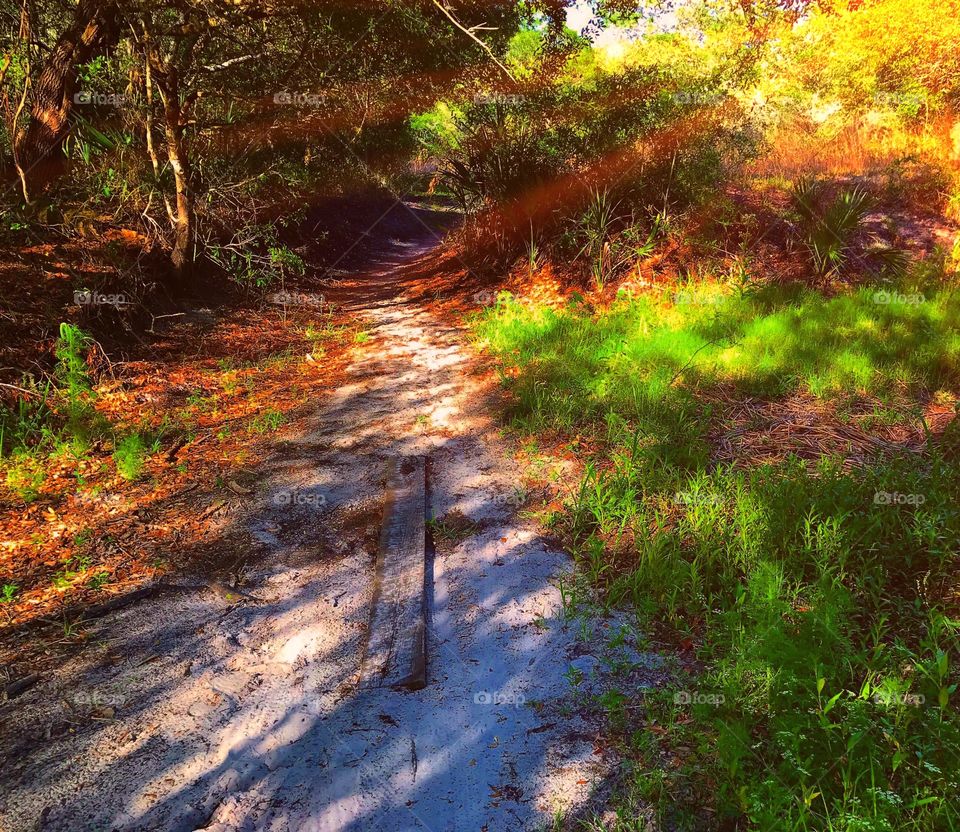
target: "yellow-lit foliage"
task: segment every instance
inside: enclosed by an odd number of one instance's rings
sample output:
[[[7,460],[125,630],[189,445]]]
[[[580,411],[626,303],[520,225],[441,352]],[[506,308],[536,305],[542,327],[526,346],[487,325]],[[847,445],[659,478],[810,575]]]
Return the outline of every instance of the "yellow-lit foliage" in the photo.
[[[803,84],[857,110],[878,105],[889,105],[903,113],[926,117],[930,111],[946,107],[960,95],[960,2],[956,0],[877,0],[857,7],[832,13],[817,12],[795,29],[789,64]]]

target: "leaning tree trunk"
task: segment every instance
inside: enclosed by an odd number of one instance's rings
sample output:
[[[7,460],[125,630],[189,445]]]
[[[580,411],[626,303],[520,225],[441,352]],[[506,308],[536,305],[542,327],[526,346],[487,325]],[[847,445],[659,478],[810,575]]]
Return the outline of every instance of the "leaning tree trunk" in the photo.
[[[164,129],[169,164],[173,173],[176,193],[176,203],[174,225],[174,242],[170,261],[178,275],[186,277],[194,261],[195,216],[189,157],[184,144],[183,136],[184,132],[178,76],[175,68],[171,68],[157,81],[164,112]]]
[[[114,3],[97,0],[79,0],[72,20],[55,45],[34,83],[30,118],[25,127],[18,132],[14,144],[14,158],[21,180],[25,198],[28,202],[63,172],[65,161],[60,150],[69,132],[71,111],[76,84],[77,66],[90,60],[96,51],[107,48],[119,38],[118,9]]]

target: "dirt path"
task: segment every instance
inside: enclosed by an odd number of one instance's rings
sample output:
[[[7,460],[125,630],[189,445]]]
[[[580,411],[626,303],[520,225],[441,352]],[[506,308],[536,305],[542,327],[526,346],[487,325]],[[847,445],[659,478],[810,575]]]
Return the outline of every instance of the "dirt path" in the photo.
[[[545,544],[534,525],[518,517],[514,497],[523,475],[499,436],[462,330],[442,322],[402,290],[402,275],[425,258],[433,242],[422,234],[400,241],[373,266],[341,283],[332,293],[367,317],[370,332],[339,391],[315,406],[309,431],[285,435],[274,462],[259,471],[244,523],[260,553],[245,575],[243,598],[217,588],[166,593],[100,622],[90,649],[5,709],[25,726],[0,792],[0,828],[15,830],[387,830],[510,830],[548,827],[557,811],[582,808],[609,777],[615,762],[603,749],[581,694],[604,686],[598,671],[626,657],[635,682],[656,665],[632,643],[564,622],[557,579],[571,568],[568,557]],[[386,461],[409,453],[428,457],[428,506],[437,518],[460,512],[476,525],[464,539],[444,546],[428,559],[427,687],[413,693],[357,686],[370,609],[374,559]],[[577,691],[569,679],[586,674]]]

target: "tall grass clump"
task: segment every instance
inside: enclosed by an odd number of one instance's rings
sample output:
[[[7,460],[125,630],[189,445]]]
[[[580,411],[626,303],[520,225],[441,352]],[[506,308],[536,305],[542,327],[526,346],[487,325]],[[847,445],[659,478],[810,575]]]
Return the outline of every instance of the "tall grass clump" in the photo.
[[[62,323],[55,349],[57,364],[54,375],[57,382],[56,393],[65,417],[67,432],[79,439],[85,435],[94,416],[93,403],[95,396],[91,383],[87,365],[86,356],[91,344],[91,338],[78,327],[68,323]]]
[[[142,436],[138,433],[132,433],[117,441],[113,456],[118,472],[125,480],[132,481],[137,479],[142,473],[148,448]]]

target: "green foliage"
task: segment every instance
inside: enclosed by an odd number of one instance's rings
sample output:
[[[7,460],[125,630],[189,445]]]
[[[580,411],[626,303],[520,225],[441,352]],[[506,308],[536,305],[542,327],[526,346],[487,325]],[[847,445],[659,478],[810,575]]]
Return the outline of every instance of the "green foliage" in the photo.
[[[27,382],[26,392],[13,409],[0,406],[0,454],[7,457],[2,461],[6,486],[21,499],[28,502],[36,499],[46,478],[50,456],[59,454],[76,455],[83,452],[91,437],[102,431],[104,425],[93,406],[96,396],[93,390],[87,365],[87,354],[93,340],[76,326],[63,322],[55,347],[56,364],[52,381],[42,387]]]
[[[517,32],[510,41],[505,57],[505,62],[515,77],[521,80],[532,80],[540,66],[545,47],[544,36],[542,30],[530,28]]]
[[[430,155],[439,156],[457,150],[459,146],[460,130],[458,123],[463,116],[462,110],[456,108],[448,102],[440,101],[429,111],[411,116],[410,123],[411,129],[419,145]]]
[[[682,633],[698,632],[706,671],[696,679],[677,680],[678,690],[709,692],[708,700],[683,711],[666,696],[648,698],[648,721],[671,727],[669,743],[692,748],[684,768],[663,775],[667,782],[638,784],[646,794],[674,804],[663,811],[671,817],[689,816],[708,800],[725,822],[756,829],[947,830],[958,826],[960,721],[956,713],[958,624],[947,616],[947,596],[960,554],[960,472],[947,455],[947,439],[924,456],[893,458],[853,471],[830,459],[734,468],[716,465],[709,456],[714,417],[705,392],[720,382],[750,393],[779,395],[805,388],[820,396],[960,389],[956,368],[960,308],[950,291],[932,295],[921,304],[878,303],[869,289],[830,299],[804,289],[747,289],[692,283],[671,299],[626,298],[599,313],[575,303],[560,311],[521,304],[505,295],[477,321],[478,336],[515,372],[503,376],[514,397],[514,420],[525,429],[558,428],[595,435],[599,449],[556,525],[576,553],[580,573],[600,591],[601,602],[614,608],[627,604]],[[660,766],[657,748],[638,740],[652,767]],[[621,703],[606,702],[623,724]]]
[[[91,386],[86,360],[86,355],[92,343],[92,339],[77,326],[67,323],[60,323],[60,336],[56,343],[55,352],[58,363],[54,375],[59,383],[58,391],[65,401],[68,429],[75,433],[83,432],[83,423],[88,420],[92,412],[92,401],[96,398]]]
[[[960,724],[950,703],[956,676],[939,658],[960,648],[956,626],[943,617],[942,600],[916,588],[919,582],[941,579],[955,569],[960,523],[956,507],[960,487],[955,468],[942,459],[897,461],[853,476],[826,462],[814,467],[797,461],[744,473],[724,469],[657,481],[644,464],[617,457],[615,470],[596,479],[579,500],[575,533],[588,541],[611,508],[628,513],[627,528],[645,530],[635,537],[629,570],[606,580],[611,605],[628,600],[677,623],[705,619],[703,654],[711,669],[696,681],[697,688],[721,694],[721,706],[692,711],[697,726],[717,738],[716,753],[700,757],[718,776],[723,813],[745,815],[756,829],[768,829],[786,821],[799,828],[945,829],[956,823],[957,768],[951,760],[960,737]],[[922,508],[877,504],[877,493],[921,493]]]
[[[525,255],[529,274],[533,275],[540,263],[540,248],[534,230],[532,220],[530,226],[530,235],[526,245]]]
[[[871,202],[866,192],[859,188],[841,191],[833,201],[825,202],[823,183],[805,177],[794,184],[792,195],[793,206],[802,219],[805,243],[810,253],[814,269],[818,275],[823,276],[840,272],[847,262],[850,252],[852,239],[858,231],[870,210]]]
[[[25,502],[31,502],[39,496],[41,488],[46,478],[46,467],[43,461],[39,456],[24,449],[19,449],[12,456],[5,465],[6,470],[5,481],[8,488]]]
[[[18,399],[13,409],[0,405],[0,458],[8,451],[14,451],[36,445],[49,431],[49,425],[54,416],[46,402],[50,394],[50,383],[41,388],[33,385]]]
[[[829,299],[803,287],[771,287],[740,295],[717,283],[690,283],[671,296],[622,297],[614,306],[595,316],[573,304],[563,311],[530,307],[504,296],[480,326],[480,333],[500,355],[515,352],[521,367],[536,359],[537,378],[522,376],[514,385],[525,412],[534,419],[562,416],[566,408],[549,397],[553,389],[565,388],[584,401],[569,404],[571,417],[586,403],[590,413],[601,414],[610,407],[634,417],[645,410],[643,403],[683,405],[685,392],[672,383],[682,377],[691,390],[701,385],[734,384],[749,393],[777,396],[804,389],[820,397],[835,394],[887,395],[905,387],[914,391],[957,390],[960,383],[956,368],[960,350],[960,298],[948,291],[933,292],[921,301],[867,288]]]
[[[88,585],[95,591],[99,591],[110,582],[110,572],[102,571],[96,573],[89,578]]]
[[[468,214],[467,238],[483,259],[495,247],[503,263],[512,261],[527,248],[530,221],[537,225],[544,250],[556,242],[562,247],[570,224],[583,223],[589,236],[598,224],[623,226],[626,216],[650,216],[654,210],[677,211],[702,203],[716,193],[733,170],[757,148],[758,135],[749,115],[724,89],[725,77],[734,70],[729,56],[696,47],[684,36],[665,36],[632,43],[620,60],[606,60],[603,50],[582,45],[562,64],[548,53],[533,51],[535,37],[529,36],[530,45],[524,65],[535,68],[529,81],[505,90],[494,88],[467,101],[451,99],[412,120],[426,150],[437,157],[443,183]],[[596,283],[606,282],[615,266],[601,261],[603,244],[591,251],[589,269]],[[598,195],[608,203],[597,212]],[[613,205],[623,217],[608,214]]]
[[[136,480],[142,474],[148,449],[147,443],[139,433],[131,433],[121,439],[116,445],[113,456],[118,472],[123,478],[129,481]]]
[[[261,434],[270,432],[274,432],[284,423],[284,416],[280,411],[273,408],[267,408],[256,416],[251,422],[249,427],[250,433]]]
[[[585,240],[578,256],[586,255],[590,263],[591,274],[597,287],[602,288],[611,269],[610,254],[610,243],[614,229],[620,219],[616,215],[617,205],[612,203],[608,190],[594,192],[584,214],[578,219],[578,233]]]
[[[279,226],[271,223],[251,223],[234,232],[231,238],[225,242],[210,240],[207,246],[208,256],[234,280],[246,288],[266,290],[278,283],[282,285],[285,277],[304,274],[306,267],[302,258],[279,240]]]
[[[428,530],[436,542],[449,545],[455,545],[479,532],[479,526],[459,511],[453,511],[440,518],[432,518],[427,521]]]
[[[846,8],[843,4],[831,9],[818,9],[788,37],[780,69],[787,78],[796,78],[798,86],[808,92],[841,103],[848,112],[885,108],[895,111],[907,122],[922,119],[956,101],[959,91],[957,42],[960,32],[955,4],[928,0],[878,0]]]
[[[524,103],[507,103],[495,99],[491,102],[471,106],[459,124],[461,136],[455,149],[443,161],[441,172],[444,182],[466,212],[493,205],[502,205],[531,191],[534,187],[559,171],[559,156],[549,144],[550,136],[537,128],[531,118],[528,105]]]

